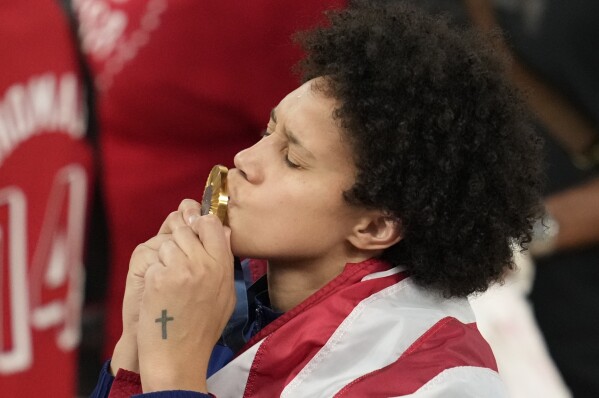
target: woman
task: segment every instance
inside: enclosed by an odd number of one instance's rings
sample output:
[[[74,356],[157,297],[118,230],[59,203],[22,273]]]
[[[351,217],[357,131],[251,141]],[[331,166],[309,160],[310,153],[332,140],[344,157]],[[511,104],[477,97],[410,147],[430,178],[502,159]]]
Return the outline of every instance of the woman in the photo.
[[[164,222],[157,236],[138,247],[132,256],[123,307],[123,333],[95,391],[96,396],[106,396],[116,375],[111,394],[142,392],[163,396],[273,396],[505,396],[490,348],[478,332],[466,296],[484,290],[513,265],[512,248],[530,241],[531,227],[539,211],[539,141],[523,120],[519,101],[503,78],[500,62],[470,33],[453,31],[443,22],[402,6],[356,6],[330,15],[330,25],[301,36],[308,55],[303,64],[305,82],[274,107],[262,140],[237,154],[228,178],[230,197],[227,227],[214,216],[199,216],[200,204],[187,199]],[[267,259],[267,275],[245,292],[235,293],[233,257]],[[241,347],[227,343],[232,329],[227,326],[236,302],[247,303],[241,336],[248,341]]]

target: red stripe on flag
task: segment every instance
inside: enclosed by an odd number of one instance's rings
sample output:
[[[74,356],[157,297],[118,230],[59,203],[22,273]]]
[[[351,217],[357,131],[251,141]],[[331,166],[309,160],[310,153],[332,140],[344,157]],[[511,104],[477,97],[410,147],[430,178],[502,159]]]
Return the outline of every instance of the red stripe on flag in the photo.
[[[402,280],[408,275],[404,272],[384,277],[360,282],[363,277],[373,273],[387,270],[390,266],[378,259],[358,264],[348,264],[343,273],[299,305],[274,321],[258,334],[248,343],[247,347],[268,336],[259,349],[254,359],[247,382],[244,397],[264,396],[279,396],[286,385],[293,379],[325,344],[341,323],[362,300]],[[262,359],[268,357],[268,362]]]
[[[336,398],[345,397],[385,397],[412,394],[443,371],[458,366],[471,366],[484,367],[497,371],[497,366],[491,349],[478,330],[475,324],[464,324],[454,318],[448,317],[442,319],[412,344],[398,360],[383,368],[365,375],[353,381],[335,395]]]
[[[249,263],[248,265],[250,273],[251,283],[253,283],[261,277],[266,274],[267,270],[267,264],[268,264],[266,260],[258,259],[248,259]]]
[[[108,397],[111,398],[127,398],[137,394],[142,394],[141,378],[139,374],[123,369],[118,369],[117,373],[110,390]]]

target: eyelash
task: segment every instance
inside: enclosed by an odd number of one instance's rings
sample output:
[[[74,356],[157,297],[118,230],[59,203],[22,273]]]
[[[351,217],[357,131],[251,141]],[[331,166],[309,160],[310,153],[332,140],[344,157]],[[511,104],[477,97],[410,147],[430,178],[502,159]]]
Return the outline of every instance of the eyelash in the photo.
[[[284,157],[284,161],[288,167],[292,168],[293,169],[297,169],[301,168],[301,166],[292,162],[291,161],[288,156],[288,152],[287,152]],[[271,133],[266,130],[263,130],[261,133],[261,137],[263,138],[267,137],[271,135]]]
[[[294,163],[290,161],[290,160],[287,154],[286,154],[284,158],[285,162],[286,163],[288,167],[295,169],[299,169],[301,166]]]

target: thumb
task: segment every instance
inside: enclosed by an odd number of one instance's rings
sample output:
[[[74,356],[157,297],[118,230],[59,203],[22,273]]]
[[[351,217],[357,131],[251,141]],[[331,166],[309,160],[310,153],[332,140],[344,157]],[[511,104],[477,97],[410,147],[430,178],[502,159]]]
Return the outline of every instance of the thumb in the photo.
[[[200,211],[196,209],[186,209],[183,215],[184,219],[188,226],[192,227],[195,222],[201,215]]]

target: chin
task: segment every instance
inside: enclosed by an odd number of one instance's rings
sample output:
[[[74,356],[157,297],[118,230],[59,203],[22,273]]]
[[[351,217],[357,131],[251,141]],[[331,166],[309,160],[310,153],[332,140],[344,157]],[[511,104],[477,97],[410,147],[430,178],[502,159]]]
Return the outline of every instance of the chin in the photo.
[[[231,250],[235,256],[241,258],[264,259],[273,255],[273,251],[275,248],[269,238],[261,234],[257,233],[255,229],[250,229],[250,233],[245,233],[247,229],[242,228],[238,225],[229,225],[231,229]]]
[[[231,237],[231,249],[234,255],[235,256],[241,258],[260,258],[259,254],[256,250],[252,250],[251,245],[248,245],[249,242],[247,242],[242,239],[236,239],[233,231]]]

